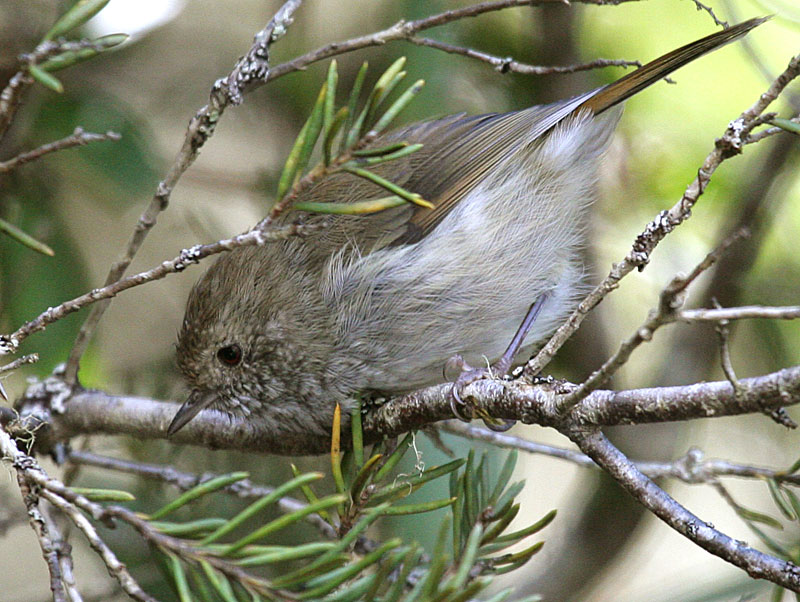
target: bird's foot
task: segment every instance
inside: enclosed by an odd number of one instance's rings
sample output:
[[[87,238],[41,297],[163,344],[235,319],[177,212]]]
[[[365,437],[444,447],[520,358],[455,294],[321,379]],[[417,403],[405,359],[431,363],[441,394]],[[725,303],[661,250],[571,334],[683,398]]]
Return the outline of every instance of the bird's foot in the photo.
[[[514,420],[493,418],[479,408],[472,408],[463,398],[462,391],[467,385],[485,378],[493,378],[506,376],[513,364],[513,359],[521,347],[525,338],[549,296],[549,292],[545,292],[539,296],[530,307],[518,329],[502,356],[494,364],[484,368],[471,368],[460,355],[453,356],[445,363],[445,371],[454,366],[462,371],[454,382],[450,394],[450,405],[455,416],[464,421],[468,422],[474,413],[483,420],[488,429],[499,432],[507,431],[515,424]],[[470,417],[465,416],[461,411],[469,407]]]
[[[448,360],[445,366],[445,370],[456,368],[460,370],[460,374],[453,383],[450,393],[450,404],[453,414],[462,421],[468,422],[474,417],[480,417],[488,429],[498,432],[504,432],[510,429],[516,421],[491,417],[483,409],[473,407],[471,403],[465,400],[462,393],[465,387],[474,382],[487,378],[494,378],[498,376],[504,376],[509,368],[503,358],[495,364],[482,368],[473,368],[459,355],[455,355]],[[463,411],[467,409],[467,415]]]

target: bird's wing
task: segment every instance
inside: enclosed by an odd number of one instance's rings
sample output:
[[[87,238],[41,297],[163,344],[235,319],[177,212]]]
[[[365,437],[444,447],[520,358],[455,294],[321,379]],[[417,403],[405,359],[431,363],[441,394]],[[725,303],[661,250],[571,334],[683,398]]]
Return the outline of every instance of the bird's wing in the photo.
[[[419,241],[434,229],[438,223],[488,175],[494,173],[501,163],[527,145],[534,143],[595,92],[594,91],[569,100],[510,113],[473,116],[456,115],[416,124],[391,132],[370,145],[377,148],[400,141],[412,144],[423,144],[422,148],[406,157],[373,167],[372,171],[435,205],[432,209],[412,204],[362,216],[327,216],[334,223],[327,230],[326,237],[344,237],[365,253],[388,245],[409,244]],[[387,196],[387,192],[371,182],[348,173],[339,173],[321,181],[300,195],[299,201],[357,202]]]

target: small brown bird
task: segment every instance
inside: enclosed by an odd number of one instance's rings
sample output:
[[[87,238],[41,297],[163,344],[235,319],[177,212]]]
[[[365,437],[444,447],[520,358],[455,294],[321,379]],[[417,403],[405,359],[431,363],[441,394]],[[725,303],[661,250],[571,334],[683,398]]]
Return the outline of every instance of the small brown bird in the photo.
[[[381,137],[372,146],[381,147],[396,141],[424,144],[420,151],[376,167],[373,171],[434,204],[432,209],[409,204],[365,216],[325,216],[290,211],[281,220],[333,220],[329,227],[305,237],[237,249],[220,257],[195,286],[189,298],[177,349],[177,361],[192,391],[168,428],[172,435],[206,407],[250,417],[281,437],[283,453],[304,452],[310,438],[329,439],[334,406],[338,401],[345,410],[356,392],[396,395],[442,381],[443,364],[457,352],[476,365],[501,357],[526,314],[534,319],[523,342],[508,349],[504,364],[510,364],[514,352],[542,342],[573,309],[582,290],[582,270],[578,257],[597,178],[597,168],[622,112],[618,104],[690,61],[746,34],[766,19],[752,19],[674,50],[611,84],[568,100],[508,113],[467,117],[458,115],[412,125]],[[386,195],[374,183],[340,172],[307,189],[299,200],[355,202]]]

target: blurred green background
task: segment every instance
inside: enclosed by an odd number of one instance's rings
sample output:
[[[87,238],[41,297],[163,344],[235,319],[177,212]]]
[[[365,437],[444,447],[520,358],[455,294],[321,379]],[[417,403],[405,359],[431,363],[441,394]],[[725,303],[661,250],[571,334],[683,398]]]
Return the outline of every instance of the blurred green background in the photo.
[[[61,152],[0,177],[0,215],[51,246],[57,255],[48,259],[0,236],[0,332],[10,332],[48,307],[100,285],[180,145],[188,119],[205,103],[212,82],[227,73],[280,3],[251,0],[147,2],[114,1],[88,26],[93,35],[122,31],[135,35],[122,49],[60,73],[66,91],[61,96],[37,86],[29,92],[15,124],[0,145],[0,161],[81,127],[89,131],[120,131],[122,140]],[[596,283],[656,212],[674,205],[729,121],[754,102],[769,82],[800,48],[800,12],[793,0],[709,2],[720,17],[733,21],[774,12],[776,17],[746,38],[677,72],[674,85],[659,83],[629,102],[604,168],[601,199],[593,209],[590,246],[585,250],[588,280]],[[582,378],[643,321],[661,289],[677,272],[689,270],[738,223],[750,224],[754,234],[694,286],[689,306],[707,306],[713,296],[724,305],[796,305],[800,299],[800,262],[796,254],[800,215],[797,138],[784,134],[752,147],[721,166],[690,220],[660,245],[646,270],[630,276],[601,306],[548,370],[573,381]],[[550,458],[524,457],[518,471],[528,482],[519,524],[532,522],[553,507],[560,509],[557,522],[543,533],[549,544],[524,570],[507,577],[523,593],[542,592],[548,600],[701,600],[768,599],[769,588],[703,552],[633,505],[617,487],[593,473]],[[326,63],[277,80],[225,114],[214,137],[180,183],[131,269],[144,270],[198,242],[209,242],[242,231],[263,216],[285,156],[317,93]],[[428,31],[426,36],[539,65],[570,64],[602,57],[648,60],[713,31],[713,21],[689,0],[657,0],[611,7],[565,5],[507,10]],[[183,394],[172,356],[185,298],[203,267],[125,293],[112,304],[82,365],[81,383],[114,392],[180,400]],[[427,87],[404,116],[407,121],[455,112],[507,111],[589,90],[624,74],[622,68],[540,77],[502,74],[468,59],[398,42],[339,57],[342,90],[363,60],[369,60],[374,74],[402,54],[409,58],[409,82],[424,77]],[[614,440],[635,459],[672,459],[696,444],[709,456],[777,467],[789,466],[798,454],[798,436],[762,416],[613,429]],[[468,2],[411,0],[328,0],[304,4],[287,36],[274,46],[273,63],[324,44],[387,27],[398,20],[424,17]],[[655,386],[722,378],[713,328],[676,325],[662,331],[619,373],[615,387]],[[46,569],[28,525],[19,521],[22,505],[11,479],[2,485],[0,565],[16,569],[0,572],[0,597],[11,602],[48,599]],[[171,462],[185,470],[249,469],[257,481],[274,484],[289,476],[288,461],[109,438],[93,438],[92,449],[150,461]],[[795,323],[753,322],[733,326],[732,360],[740,378],[799,363],[800,331]],[[0,0],[0,84],[15,73],[15,56],[32,48],[68,3],[55,0]],[[3,380],[12,400],[24,390],[26,376],[43,376],[64,361],[84,314],[80,312],[27,339],[21,351],[39,353],[42,361]],[[759,543],[710,488],[669,482],[668,490],[698,515],[734,537]],[[173,596],[125,528],[108,534],[148,591],[167,600]],[[76,536],[78,582],[98,600],[121,599],[97,561]],[[79,484],[130,488],[153,507],[175,491],[86,468],[78,477]],[[764,484],[740,481],[729,486],[740,503],[776,515]],[[542,428],[516,427],[515,434],[562,446],[566,440]],[[443,462],[443,454],[420,441],[427,466]],[[395,524],[425,540],[416,519]],[[797,542],[797,528],[788,524],[780,539]],[[784,118],[794,114],[785,99],[774,107]],[[447,438],[458,454],[468,447],[463,441]],[[321,465],[318,459],[302,459],[303,469]]]

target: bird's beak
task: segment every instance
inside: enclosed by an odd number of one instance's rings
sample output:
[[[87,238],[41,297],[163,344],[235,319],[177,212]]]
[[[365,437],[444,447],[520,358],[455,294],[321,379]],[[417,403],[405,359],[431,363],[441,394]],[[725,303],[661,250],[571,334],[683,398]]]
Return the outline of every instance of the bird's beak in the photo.
[[[216,396],[212,391],[193,390],[186,402],[184,402],[175,415],[168,428],[168,436],[172,436],[183,427],[203,409],[209,407],[216,400]]]

